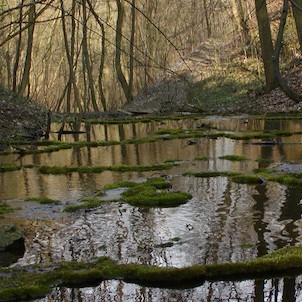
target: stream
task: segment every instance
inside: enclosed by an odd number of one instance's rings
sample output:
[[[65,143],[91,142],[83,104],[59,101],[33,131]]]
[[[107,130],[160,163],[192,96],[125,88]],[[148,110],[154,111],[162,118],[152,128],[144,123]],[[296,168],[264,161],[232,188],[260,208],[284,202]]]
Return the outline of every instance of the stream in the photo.
[[[121,263],[134,263],[167,267],[183,267],[193,265],[244,261],[262,256],[286,246],[302,245],[302,188],[287,186],[271,181],[255,185],[234,183],[226,176],[206,178],[183,176],[186,171],[235,171],[252,173],[253,169],[275,167],[289,164],[300,165],[302,157],[302,133],[280,138],[280,144],[257,144],[260,140],[239,140],[223,137],[214,138],[210,137],[173,139],[168,139],[138,144],[118,144],[110,146],[86,147],[63,149],[55,152],[23,155],[17,154],[0,155],[0,163],[26,166],[18,171],[0,173],[0,199],[18,210],[7,214],[0,220],[0,224],[13,224],[25,231],[25,253],[6,261],[7,265],[48,264],[64,260],[89,261],[97,257],[107,256]],[[54,288],[52,294],[35,302],[74,301],[262,301],[302,301],[302,275],[295,278],[287,278],[258,280],[206,282],[200,286],[189,289],[169,289],[145,287],[117,280],[104,281],[95,287],[75,288]],[[275,131],[302,132],[302,120],[268,120],[246,116],[230,117],[210,116],[198,119],[193,118],[112,125],[82,123],[77,125],[77,129],[86,132],[62,136],[62,142],[124,141],[133,138],[143,138],[155,136],[156,131],[166,129],[195,129],[205,124],[210,126],[207,133],[222,132],[238,135],[236,136]],[[190,193],[193,197],[190,201],[177,207],[161,208],[134,207],[121,201],[103,203],[98,207],[70,213],[64,212],[64,207],[79,203],[82,198],[91,196],[105,185],[126,180],[141,181],[153,176],[163,176],[169,180],[173,189]],[[42,174],[35,166],[88,166],[151,165],[173,160],[176,164],[170,169],[162,171],[134,172],[71,173],[64,175]],[[43,204],[25,201],[28,197],[43,197],[61,200],[61,204]],[[226,155],[243,155],[248,160],[234,161],[219,158]],[[51,140],[57,140],[58,124],[53,124]],[[120,188],[107,191],[108,196],[118,196]],[[69,129],[74,129],[75,125],[71,123]]]

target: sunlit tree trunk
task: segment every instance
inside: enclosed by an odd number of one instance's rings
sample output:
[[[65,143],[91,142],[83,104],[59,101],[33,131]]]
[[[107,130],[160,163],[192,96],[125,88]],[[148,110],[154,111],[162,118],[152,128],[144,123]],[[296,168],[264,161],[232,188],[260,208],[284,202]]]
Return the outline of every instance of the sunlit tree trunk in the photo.
[[[87,32],[87,15],[86,0],[82,0],[83,24],[82,22],[83,40],[83,46],[82,44],[83,50],[84,64],[87,71],[88,81],[89,93],[94,111],[99,111],[99,110],[96,99],[94,84],[92,67],[89,54],[87,38],[88,33]]]
[[[116,36],[115,43],[116,47],[115,54],[115,67],[117,75],[117,77],[121,85],[123,91],[126,98],[127,102],[130,102],[133,98],[131,88],[128,83],[124,74],[121,63],[122,45],[122,32],[124,13],[124,7],[123,0],[116,0],[116,1],[118,12],[116,24]]]
[[[78,89],[76,82],[74,67],[74,63],[75,33],[75,14],[76,2],[77,1],[73,0],[72,5],[72,17],[71,15],[72,20],[71,41],[71,46],[69,47],[67,32],[66,25],[65,15],[65,11],[64,7],[63,0],[61,0],[61,8],[62,16],[61,14],[62,28],[66,55],[68,63],[69,69],[69,79],[67,87],[67,109],[66,107],[67,112],[71,112],[71,91],[73,87],[75,103],[75,110],[78,109],[81,113],[83,110],[80,101],[80,97]]]
[[[270,25],[267,8],[265,0],[255,0],[256,11],[256,15],[258,24],[259,38],[260,38],[261,50],[264,68],[266,84],[266,91],[270,91],[278,86],[274,71],[273,60],[274,51],[271,32]]]
[[[136,18],[136,8],[135,10],[136,5],[136,1],[134,0],[132,0],[131,13],[131,35],[130,39],[129,60],[129,89],[132,94],[133,87],[134,75],[134,50],[135,38]]]
[[[105,63],[106,49],[106,45],[105,40],[106,42],[106,36],[104,24],[101,21],[98,15],[94,9],[92,5],[90,0],[87,0],[90,10],[99,26],[101,30],[101,51],[99,68],[98,79],[98,87],[100,100],[103,108],[103,112],[107,110],[107,105],[106,98],[104,93],[103,84],[103,76]]]
[[[279,27],[277,38],[274,55],[273,59],[275,75],[279,85],[286,95],[296,102],[298,102],[302,101],[302,96],[300,95],[289,86],[288,86],[286,82],[282,77],[280,71],[280,64],[279,59],[282,47],[283,36],[284,34],[287,17],[288,13],[289,5],[289,0],[284,0],[283,2],[283,6]]]
[[[206,24],[207,36],[207,38],[211,38],[212,34],[211,26],[210,21],[209,11],[208,7],[207,2],[206,0],[203,0],[203,4],[204,16]]]
[[[291,2],[295,21],[298,38],[299,40],[300,50],[302,53],[302,0],[292,0]]]
[[[245,16],[243,8],[242,1],[240,0],[232,0],[232,6],[235,23],[236,26],[241,38],[242,43],[245,48],[249,46],[250,44],[250,35],[249,30]]]
[[[28,20],[29,25],[28,29],[27,42],[27,47],[25,60],[23,73],[19,89],[18,90],[20,94],[24,94],[26,88],[28,88],[27,95],[29,95],[30,91],[30,72],[32,61],[32,57],[33,41],[35,25],[36,15],[36,5],[34,0],[29,7]]]
[[[22,24],[23,10],[23,6],[24,0],[22,0],[21,3],[21,5],[19,9],[19,33],[18,38],[16,44],[15,56],[15,60],[13,68],[12,81],[12,87],[13,91],[17,91],[17,74],[19,67],[20,58],[21,54],[22,33]]]

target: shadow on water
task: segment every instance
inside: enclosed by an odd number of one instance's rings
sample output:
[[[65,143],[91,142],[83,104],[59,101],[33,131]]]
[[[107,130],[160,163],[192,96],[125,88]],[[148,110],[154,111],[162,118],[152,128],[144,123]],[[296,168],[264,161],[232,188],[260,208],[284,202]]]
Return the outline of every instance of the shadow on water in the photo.
[[[21,211],[6,217],[5,221],[14,222],[16,218],[25,220],[52,221],[43,227],[32,228],[26,243],[26,253],[19,259],[11,257],[11,263],[16,261],[20,265],[55,262],[65,260],[88,261],[96,257],[107,256],[121,263],[135,263],[168,267],[181,267],[202,264],[243,261],[253,259],[289,245],[302,245],[302,210],[301,206],[302,190],[271,182],[258,185],[237,184],[227,177],[198,178],[181,175],[188,171],[242,171],[252,173],[253,169],[270,166],[286,161],[301,161],[301,148],[293,143],[302,142],[301,134],[281,138],[284,144],[271,146],[250,144],[245,141],[221,137],[214,139],[206,137],[194,138],[195,144],[188,144],[188,139],[161,140],[139,144],[128,144],[100,147],[84,147],[24,156],[20,159],[16,153],[0,157],[1,163],[15,163],[24,165],[79,166],[152,165],[176,158],[180,163],[169,171],[151,172],[133,172],[121,173],[106,171],[99,174],[70,173],[66,175],[41,174],[36,168],[24,168],[18,171],[0,174],[0,198],[16,206],[20,202]],[[206,282],[201,286],[184,290],[157,289],[111,280],[102,282],[99,286],[76,289],[66,288],[55,288],[49,296],[38,301],[232,301],[302,301],[300,285],[302,281],[300,277],[265,280],[249,280],[238,282]],[[89,124],[69,125],[79,132],[72,135],[62,135],[62,141],[123,141],[136,137],[154,136],[155,131],[162,129],[188,129],[196,127],[202,123],[209,123],[218,129],[206,131],[224,131],[238,135],[249,133],[269,132],[275,130],[299,132],[302,128],[302,122],[267,121],[248,118],[225,118],[212,117],[202,120],[192,120],[157,122],[117,125],[93,125]],[[122,202],[105,202],[97,208],[70,215],[67,222],[62,218],[64,206],[79,203],[81,198],[91,196],[106,184],[128,180],[138,180],[162,174],[167,175],[174,189],[190,193],[194,197],[187,203],[175,208],[137,208]],[[63,201],[60,205],[39,206],[22,202],[25,198],[45,196]],[[244,161],[231,161],[219,158],[225,155],[243,155],[248,159]],[[258,159],[267,159],[269,163]]]

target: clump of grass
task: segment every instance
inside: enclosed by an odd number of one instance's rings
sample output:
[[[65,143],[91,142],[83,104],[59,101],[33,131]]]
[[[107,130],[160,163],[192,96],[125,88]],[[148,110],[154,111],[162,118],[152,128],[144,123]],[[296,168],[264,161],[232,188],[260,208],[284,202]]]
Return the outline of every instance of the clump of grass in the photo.
[[[224,156],[220,156],[219,159],[221,159],[233,161],[244,161],[248,159],[244,156],[240,155],[226,155]]]
[[[61,202],[60,200],[56,200],[46,197],[33,197],[31,198],[27,198],[26,201],[30,201],[37,202],[41,204],[60,204]]]

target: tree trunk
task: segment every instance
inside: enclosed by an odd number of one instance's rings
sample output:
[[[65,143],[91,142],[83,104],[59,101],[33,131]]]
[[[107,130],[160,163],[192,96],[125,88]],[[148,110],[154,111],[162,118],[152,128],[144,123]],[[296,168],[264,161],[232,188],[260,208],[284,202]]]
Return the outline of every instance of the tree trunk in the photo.
[[[288,14],[289,0],[284,0],[283,3],[283,8],[281,16],[280,21],[279,29],[277,38],[275,51],[273,59],[274,65],[274,69],[277,80],[279,85],[286,95],[296,102],[298,102],[302,101],[302,96],[301,96],[295,92],[292,88],[288,86],[284,79],[281,77],[279,59],[282,47],[282,44],[283,36],[285,28],[287,16]]]
[[[273,60],[274,51],[273,46],[270,24],[267,8],[265,0],[255,0],[256,12],[260,42],[261,46],[261,50],[264,68],[265,73],[266,85],[266,91],[268,92],[272,90],[278,86],[274,71]]]
[[[236,26],[238,31],[239,32],[242,43],[245,48],[249,47],[250,43],[250,35],[248,25],[247,25],[245,16],[241,0],[232,0],[232,5],[233,13],[235,21]]]
[[[117,77],[122,87],[125,96],[128,103],[133,99],[132,92],[127,81],[123,72],[121,64],[122,42],[122,30],[123,24],[124,10],[124,6],[122,2],[124,0],[116,0],[116,1],[118,12],[116,24],[116,38],[115,43],[116,47],[115,54],[115,67],[117,75]]]
[[[292,0],[291,3],[293,11],[293,13],[295,21],[298,38],[299,39],[300,51],[302,54],[302,0]]]
[[[132,0],[131,13],[131,35],[130,40],[129,59],[129,90],[131,93],[133,89],[134,73],[134,50],[135,36],[136,16],[136,1],[134,0]]]
[[[28,17],[28,23],[31,25],[28,27],[27,46],[26,56],[25,60],[23,73],[22,78],[20,85],[19,90],[18,90],[20,94],[24,94],[26,87],[28,87],[28,90],[27,95],[29,95],[30,79],[30,72],[32,60],[33,39],[35,25],[36,13],[36,5],[34,0],[30,5]]]
[[[87,2],[92,13],[101,30],[101,55],[99,68],[98,83],[99,94],[100,100],[103,108],[103,112],[107,110],[107,104],[106,99],[103,88],[103,76],[105,63],[106,49],[105,40],[106,42],[106,37],[104,25],[100,20],[99,16],[98,16],[93,7],[90,1],[91,0],[87,0]]]
[[[87,72],[88,80],[89,93],[94,111],[99,111],[98,105],[97,105],[95,92],[93,76],[92,67],[90,60],[88,48],[87,35],[87,17],[86,0],[82,0],[83,20],[82,28],[83,34],[83,46],[82,44],[83,50],[84,64],[86,68]]]
[[[77,1],[73,0],[72,9],[72,22],[71,41],[71,45],[69,49],[69,46],[67,33],[65,15],[65,11],[64,7],[63,0],[61,0],[62,24],[62,28],[66,54],[69,67],[69,77],[67,89],[67,112],[71,112],[71,90],[73,86],[75,108],[75,112],[77,108],[81,113],[83,111],[81,106],[79,93],[78,88],[76,82],[74,67],[74,58],[75,36],[75,18],[74,16],[75,12],[76,2]]]
[[[13,73],[12,77],[13,77],[12,87],[13,91],[17,91],[17,74],[19,67],[20,58],[21,52],[22,34],[22,24],[23,10],[23,6],[24,0],[22,0],[21,3],[21,5],[19,9],[19,34],[18,39],[16,43],[16,47],[15,60],[13,68]]]
[[[207,1],[205,0],[203,0],[203,5],[204,15],[206,23],[207,37],[207,38],[211,38],[212,34],[210,22],[209,12],[207,4]]]

